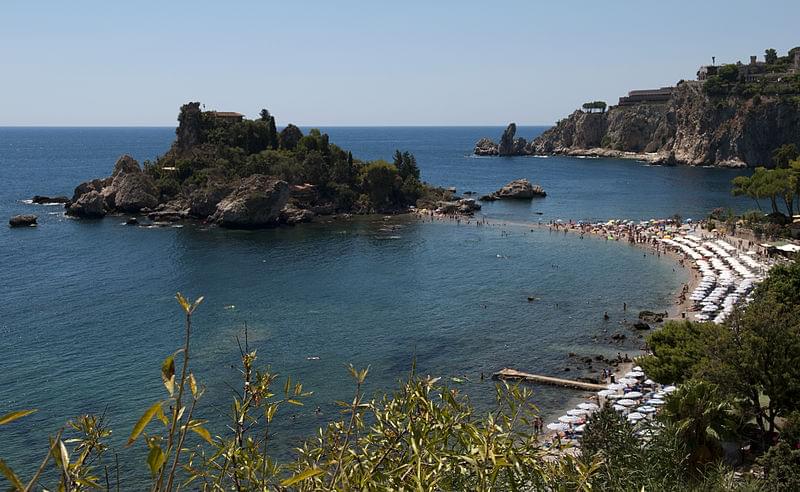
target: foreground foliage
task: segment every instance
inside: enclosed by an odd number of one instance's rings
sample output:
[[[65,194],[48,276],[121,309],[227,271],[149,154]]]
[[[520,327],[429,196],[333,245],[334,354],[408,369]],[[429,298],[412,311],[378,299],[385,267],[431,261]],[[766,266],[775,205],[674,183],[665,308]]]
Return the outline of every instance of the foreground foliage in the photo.
[[[648,372],[683,384],[668,397],[661,413],[652,423],[633,427],[610,408],[602,409],[590,418],[581,441],[582,454],[545,443],[532,422],[539,416],[529,388],[497,385],[495,406],[489,413],[477,412],[466,396],[433,378],[412,373],[392,394],[367,399],[362,389],[370,370],[349,368],[354,383],[352,400],[340,403],[343,417],[321,428],[294,451],[292,459],[280,461],[273,457],[272,429],[286,406],[301,405],[309,394],[300,383],[256,367],[257,353],[249,348],[246,333],[241,349],[241,380],[226,412],[212,422],[195,415],[205,390],[191,370],[192,317],[203,298],[191,303],[178,293],[177,299],[185,315],[183,346],[163,361],[160,371],[166,397],[153,402],[132,427],[127,440],[128,446],[140,446],[146,453],[144,466],[150,471],[150,490],[390,490],[795,490],[800,482],[800,422],[797,362],[800,358],[800,265],[777,267],[767,281],[757,288],[754,301],[722,327],[687,322],[670,324],[649,338],[655,354],[642,362]],[[75,419],[53,436],[38,467],[30,477],[22,477],[1,460],[0,470],[11,490],[39,490],[45,481],[47,490],[73,491],[145,487],[120,476],[120,464],[111,460],[110,432],[103,417],[87,415]],[[757,461],[764,474],[736,478],[731,468],[723,463],[723,443],[750,439],[747,422],[753,419],[764,454]],[[0,416],[0,425],[22,425],[32,409]],[[783,418],[781,435],[776,433]]]

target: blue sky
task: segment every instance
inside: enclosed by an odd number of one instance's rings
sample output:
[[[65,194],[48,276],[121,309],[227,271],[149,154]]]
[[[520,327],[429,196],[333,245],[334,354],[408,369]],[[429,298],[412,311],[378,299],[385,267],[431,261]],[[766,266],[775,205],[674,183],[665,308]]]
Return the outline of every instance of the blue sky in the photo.
[[[454,125],[489,124],[551,124],[588,100],[602,99],[613,103],[628,90],[669,85],[682,78],[693,78],[698,66],[716,56],[718,61],[736,61],[774,46],[781,54],[800,43],[800,1],[553,1],[282,1],[136,1],[132,2],[3,0],[0,8],[0,125],[174,125],[179,105],[190,100],[201,100],[209,108],[238,111],[253,117],[265,106],[278,116],[279,124],[290,122],[303,125]]]

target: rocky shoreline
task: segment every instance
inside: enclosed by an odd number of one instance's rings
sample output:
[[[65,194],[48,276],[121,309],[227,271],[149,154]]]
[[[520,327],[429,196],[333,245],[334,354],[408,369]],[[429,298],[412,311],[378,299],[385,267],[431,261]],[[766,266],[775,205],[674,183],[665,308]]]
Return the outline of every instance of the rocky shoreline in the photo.
[[[610,107],[608,111],[596,112],[577,110],[531,141],[515,137],[516,124],[509,124],[497,144],[488,138],[482,138],[475,144],[474,154],[480,156],[560,155],[633,159],[664,165],[714,166],[723,167],[772,166],[772,151],[788,142],[800,146],[800,114],[792,101],[776,96],[747,97],[731,95],[725,97],[709,96],[699,81],[682,81],[670,90],[670,96],[662,101],[649,101]]]

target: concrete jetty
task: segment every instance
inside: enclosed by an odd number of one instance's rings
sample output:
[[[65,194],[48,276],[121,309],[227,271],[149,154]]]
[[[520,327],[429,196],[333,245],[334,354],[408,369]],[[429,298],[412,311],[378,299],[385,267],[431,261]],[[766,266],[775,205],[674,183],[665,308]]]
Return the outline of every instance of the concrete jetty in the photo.
[[[598,391],[606,389],[606,385],[559,378],[547,376],[532,374],[520,371],[510,368],[504,368],[492,375],[492,379],[499,380],[512,380],[530,382],[570,388],[589,391]]]

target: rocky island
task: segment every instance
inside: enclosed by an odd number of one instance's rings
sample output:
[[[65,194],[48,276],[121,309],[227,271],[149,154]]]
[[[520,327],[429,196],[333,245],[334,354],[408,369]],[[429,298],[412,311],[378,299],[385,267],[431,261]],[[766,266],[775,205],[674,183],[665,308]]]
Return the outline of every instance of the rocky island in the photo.
[[[189,219],[196,219],[223,227],[248,229],[307,222],[319,215],[403,212],[417,206],[434,209],[443,206],[453,209],[454,213],[470,213],[479,208],[473,200],[461,201],[452,191],[433,187],[421,182],[415,157],[407,152],[396,151],[392,163],[380,160],[367,162],[361,161],[329,141],[328,135],[313,129],[305,136],[298,127],[290,124],[278,132],[274,116],[264,109],[257,120],[248,120],[238,113],[211,111],[202,111],[198,102],[191,102],[181,107],[175,141],[165,155],[142,166],[130,156],[124,155],[118,159],[110,176],[85,182],[77,186],[71,198],[36,196],[35,203],[55,202],[65,204],[68,215],[83,218],[98,218],[110,214],[129,214],[128,225],[140,224],[135,215],[144,215],[156,223],[166,223]]]
[[[800,145],[800,47],[792,49],[786,56],[777,56],[769,49],[763,62],[752,56],[748,65],[742,63],[704,66],[697,72],[697,80],[682,80],[674,86],[657,89],[632,91],[607,110],[605,102],[597,101],[586,104],[530,142],[522,138],[515,138],[516,124],[510,124],[497,144],[485,137],[477,142],[474,151],[475,155],[488,156],[545,155],[554,154],[641,159],[661,164],[709,165],[735,167],[773,166],[772,151],[784,144]]]

